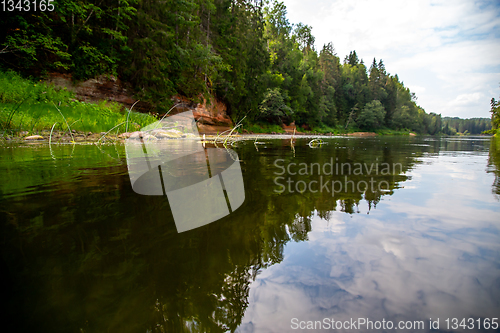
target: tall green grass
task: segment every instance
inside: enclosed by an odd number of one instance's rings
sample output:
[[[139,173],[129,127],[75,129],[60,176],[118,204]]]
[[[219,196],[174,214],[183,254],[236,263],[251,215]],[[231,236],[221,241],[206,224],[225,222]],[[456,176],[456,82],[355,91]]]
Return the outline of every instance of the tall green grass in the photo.
[[[279,126],[280,125],[261,123],[255,123],[253,124],[246,124],[242,127],[237,130],[239,132],[243,132],[241,131],[246,130],[252,133],[273,133],[271,132],[280,133],[285,133],[284,129]]]
[[[407,136],[411,133],[416,133],[413,131],[411,131],[407,129],[393,130],[395,129],[381,128],[383,129],[378,129],[374,131],[376,133],[380,135],[384,135],[403,136]]]
[[[62,89],[56,89],[54,86],[48,85],[42,82],[34,82],[33,80],[29,80],[22,77],[14,71],[9,70],[4,72],[0,70],[0,103],[19,103],[26,99],[32,103],[68,101],[75,97],[73,93],[64,88]]]
[[[326,125],[323,124],[319,126],[314,126],[311,131],[306,131],[298,126],[297,131],[300,132],[309,132],[321,134],[336,134],[334,135],[346,133],[345,132],[347,131],[340,125],[338,125],[334,127],[330,127]]]
[[[50,130],[56,122],[54,130],[67,131],[67,126],[61,114],[61,112],[72,130],[98,133],[107,131],[121,123],[125,123],[117,128],[117,131],[124,133],[128,119],[128,131],[136,130],[157,120],[152,115],[133,112],[127,118],[127,110],[122,105],[113,102],[103,101],[95,104],[91,103],[80,102],[75,99],[74,93],[65,89],[59,89],[42,82],[36,82],[24,78],[12,71],[0,72],[0,129],[1,133],[14,134],[21,131],[27,131],[31,133],[36,133],[42,130]]]

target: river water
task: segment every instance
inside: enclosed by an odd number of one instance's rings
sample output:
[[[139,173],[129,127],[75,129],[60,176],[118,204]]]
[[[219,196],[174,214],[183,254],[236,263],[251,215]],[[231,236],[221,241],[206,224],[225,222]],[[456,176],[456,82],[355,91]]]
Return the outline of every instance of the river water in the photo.
[[[323,138],[323,144],[306,139],[275,139],[263,137],[257,140],[242,140],[233,145],[244,183],[244,203],[217,221],[180,233],[167,197],[136,194],[131,186],[124,145],[75,145],[17,144],[0,146],[0,195],[2,300],[3,326],[9,332],[268,332],[322,331],[453,332],[498,331],[500,312],[500,143],[487,137],[433,138],[429,137]],[[194,211],[205,206],[194,197],[184,203]]]

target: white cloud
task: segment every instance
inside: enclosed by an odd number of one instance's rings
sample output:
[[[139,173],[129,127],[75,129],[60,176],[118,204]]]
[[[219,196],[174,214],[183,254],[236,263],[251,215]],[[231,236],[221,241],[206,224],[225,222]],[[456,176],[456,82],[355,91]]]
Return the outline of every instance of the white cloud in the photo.
[[[467,94],[462,94],[456,97],[450,104],[450,105],[457,106],[464,106],[475,105],[482,99],[484,99],[484,94],[482,93],[471,93]]]
[[[341,60],[354,49],[369,67],[373,58],[383,59],[387,70],[392,74],[397,74],[407,87],[417,93],[418,103],[428,112],[440,113],[447,116],[476,117],[489,117],[489,102],[492,97],[498,98],[500,78],[500,6],[494,2],[477,2],[466,0],[444,1],[433,1],[429,0],[415,1],[384,0],[378,1],[363,0],[359,1],[341,0],[336,1],[314,0],[309,1],[295,0],[285,0],[290,22],[295,23],[301,22],[312,26],[318,50],[327,42],[332,42]],[[460,96],[482,94],[482,98],[468,104],[458,103]]]

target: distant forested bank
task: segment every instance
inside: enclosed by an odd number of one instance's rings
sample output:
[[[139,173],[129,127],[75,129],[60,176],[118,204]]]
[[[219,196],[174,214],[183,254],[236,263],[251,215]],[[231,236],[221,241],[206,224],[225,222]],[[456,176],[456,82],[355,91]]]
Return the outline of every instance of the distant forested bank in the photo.
[[[331,42],[316,51],[311,27],[300,23],[292,24],[287,20],[285,4],[277,1],[213,0],[156,1],[148,0],[93,0],[89,1],[75,0],[51,1],[53,11],[2,11],[0,19],[0,64],[4,70],[11,69],[26,76],[42,79],[52,72],[71,74],[74,80],[83,80],[101,75],[115,75],[132,86],[138,99],[149,102],[157,112],[163,112],[172,106],[171,96],[180,95],[195,100],[202,98],[214,98],[225,103],[229,114],[235,123],[243,119],[246,124],[279,125],[294,123],[298,126],[324,132],[334,132],[354,130],[401,130],[433,135],[463,133],[478,134],[488,129],[489,119],[472,119],[442,118],[440,114],[426,113],[416,102],[418,97],[406,87],[396,74],[392,75],[387,71],[382,60],[373,59],[368,67],[353,51],[341,61]]]
[[[456,117],[443,117],[442,120],[443,127],[442,128],[442,133],[446,135],[467,134],[480,134],[484,132],[492,129],[492,123],[490,118],[475,118],[463,119]]]

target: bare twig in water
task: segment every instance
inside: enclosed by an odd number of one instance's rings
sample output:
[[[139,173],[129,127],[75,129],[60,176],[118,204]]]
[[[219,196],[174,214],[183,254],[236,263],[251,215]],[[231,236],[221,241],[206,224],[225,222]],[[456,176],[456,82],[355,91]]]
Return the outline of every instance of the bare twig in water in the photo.
[[[55,104],[54,102],[53,104],[57,110],[63,118],[68,128],[70,135],[72,139],[72,142],[75,142],[71,129],[66,119],[62,113],[59,109]]]
[[[101,139],[103,138],[110,132],[114,129],[126,123],[124,122],[121,123],[115,126],[109,130],[104,134],[101,136],[97,142],[98,143],[100,143]]]
[[[177,106],[181,104],[182,103],[177,103],[169,109],[157,123],[155,127],[153,128],[155,129],[159,128],[158,127],[166,116]]]
[[[227,149],[227,142],[231,136],[234,131],[239,127],[242,126],[242,122],[246,117],[245,115],[230,131],[230,132],[226,137],[223,144],[225,148],[226,147]],[[226,130],[225,132],[227,132]]]
[[[256,137],[254,143],[254,145],[257,151],[258,151],[258,148],[257,143],[258,137]]]
[[[229,135],[227,135],[223,145],[225,146],[223,147],[226,147],[228,139],[229,139],[232,134],[234,130],[240,126],[242,125],[240,124],[239,124],[233,128],[230,132]]]
[[[131,107],[128,111],[127,113],[126,124],[126,128],[125,132],[128,132],[128,127],[129,117],[131,112],[133,108],[139,101],[138,99]]]
[[[323,140],[319,139],[315,139],[311,140],[308,144],[310,148],[318,148],[322,146],[322,144],[324,144]]]
[[[54,123],[51,129],[50,135],[49,138],[49,146],[51,145],[51,141],[52,135],[54,128],[57,123],[58,122]]]

